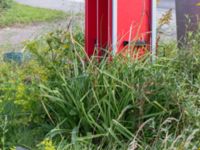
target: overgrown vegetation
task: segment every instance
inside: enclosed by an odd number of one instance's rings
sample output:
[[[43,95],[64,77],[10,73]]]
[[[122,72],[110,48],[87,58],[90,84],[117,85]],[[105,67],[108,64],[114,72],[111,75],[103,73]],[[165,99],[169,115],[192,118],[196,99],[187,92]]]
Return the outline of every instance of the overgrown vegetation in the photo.
[[[11,7],[13,1],[11,0],[1,0],[0,3],[0,11],[2,11]]]
[[[15,2],[12,2],[11,4],[10,0],[2,0],[4,1],[0,1],[0,10],[3,9],[0,12],[0,27],[4,27],[13,25],[22,24],[28,24],[38,22],[51,21],[57,19],[61,19],[67,16],[64,12],[56,10],[53,10],[41,8],[37,8],[25,5],[19,4]]]
[[[84,52],[83,43],[83,35],[80,31],[73,34],[62,31],[58,31],[49,34],[37,40],[29,42],[26,47],[31,55],[32,59],[20,65],[14,65],[14,63],[2,63],[0,70],[0,89],[1,139],[1,146],[6,148],[19,145],[34,149],[46,150],[48,148],[52,150],[56,149],[63,150],[113,149],[128,149],[132,150],[139,149],[155,149],[170,150],[198,149],[200,146],[199,136],[200,120],[200,56],[198,39],[200,39],[200,35],[196,34],[192,39],[188,49],[177,50],[175,45],[161,45],[159,51],[160,55],[154,65],[151,62],[149,53],[145,58],[139,60],[125,59],[118,55],[111,61],[104,58],[100,63],[95,57],[88,60]]]

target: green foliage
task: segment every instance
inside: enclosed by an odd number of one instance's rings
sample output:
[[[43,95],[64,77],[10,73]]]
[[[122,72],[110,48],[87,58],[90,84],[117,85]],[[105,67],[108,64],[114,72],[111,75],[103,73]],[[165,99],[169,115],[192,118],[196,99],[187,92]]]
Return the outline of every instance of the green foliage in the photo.
[[[44,139],[37,147],[40,149],[38,150],[56,150],[56,149],[52,141],[53,140],[48,139]]]
[[[2,11],[3,10],[11,7],[13,1],[11,0],[1,0],[0,3],[0,11]]]
[[[160,46],[160,55],[156,63],[152,65],[149,53],[145,58],[138,60],[117,56],[112,60],[105,58],[100,59],[94,57],[88,59],[84,52],[83,44],[84,42],[83,34],[80,32],[71,33],[63,31],[57,31],[48,34],[34,41],[29,42],[26,46],[32,56],[32,60],[20,66],[9,64],[3,64],[0,70],[0,99],[2,122],[7,119],[6,125],[2,124],[2,145],[7,146],[25,145],[43,150],[50,149],[66,150],[111,149],[115,150],[122,149],[160,149],[164,150],[175,149],[198,149],[200,146],[199,136],[200,120],[200,103],[199,99],[200,79],[200,56],[198,39],[198,35],[191,35],[192,39],[189,47],[185,50],[179,51],[172,45],[168,45]]]
[[[1,13],[0,18],[0,27],[11,26],[11,25],[20,24],[29,24],[35,22],[51,21],[52,20],[64,18],[68,15],[61,11],[47,9],[41,8],[37,8],[25,5],[19,4],[14,2],[11,8],[6,10]]]
[[[141,149],[149,148],[150,149],[168,149],[177,137],[182,136],[181,140],[177,139],[176,143],[173,144],[175,148],[191,146],[192,147],[197,146],[188,144],[187,137],[194,132],[194,136],[199,134],[195,129],[199,127],[199,118],[200,116],[198,107],[200,103],[198,93],[199,84],[200,54],[198,51],[198,43],[193,43],[190,51],[184,51],[180,53],[175,49],[173,53],[174,57],[160,57],[156,64],[151,64],[150,59],[134,61],[130,59],[125,60],[118,56],[115,57],[112,62],[105,59],[100,63],[94,58],[87,62],[84,61],[85,56],[83,51],[82,42],[82,36],[80,44],[76,42],[80,34],[73,35],[63,32],[57,32],[50,34],[43,38],[29,44],[28,47],[40,63],[40,65],[51,70],[49,75],[51,80],[45,84],[41,85],[41,89],[43,98],[42,102],[49,120],[56,127],[50,131],[48,136],[54,139],[65,139],[65,143],[69,143],[68,148],[75,149],[86,149],[89,147],[93,149],[97,149],[97,147],[101,149],[126,149],[133,138],[133,144]],[[172,47],[168,47],[168,51]],[[169,135],[167,139],[164,138]],[[196,141],[199,145],[199,141]]]
[[[3,136],[5,141],[6,145],[10,145],[10,142],[14,144],[18,143],[31,145],[32,144],[38,144],[34,142],[34,138],[39,136],[39,134],[42,134],[41,125],[45,116],[43,110],[42,112],[42,107],[39,100],[40,98],[40,94],[39,87],[36,85],[41,82],[46,80],[46,74],[45,69],[38,66],[36,62],[32,61],[20,66],[12,64],[4,63],[1,62],[0,73],[0,121],[4,122],[5,117],[7,121],[6,132],[2,129],[0,132],[0,136]]]

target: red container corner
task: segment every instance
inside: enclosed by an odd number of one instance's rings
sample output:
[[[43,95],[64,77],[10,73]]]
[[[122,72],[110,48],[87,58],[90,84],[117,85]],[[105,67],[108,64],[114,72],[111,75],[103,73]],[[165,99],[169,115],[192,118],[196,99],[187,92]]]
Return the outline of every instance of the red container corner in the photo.
[[[142,46],[149,47],[150,43],[151,23],[151,0],[116,0],[116,4],[113,4],[113,0],[86,0],[85,11],[85,39],[86,43],[85,46],[86,52],[89,57],[93,55],[102,56],[109,50],[114,54],[121,53],[126,53],[127,46],[133,42],[138,47]],[[145,53],[144,48],[139,48],[139,56]]]

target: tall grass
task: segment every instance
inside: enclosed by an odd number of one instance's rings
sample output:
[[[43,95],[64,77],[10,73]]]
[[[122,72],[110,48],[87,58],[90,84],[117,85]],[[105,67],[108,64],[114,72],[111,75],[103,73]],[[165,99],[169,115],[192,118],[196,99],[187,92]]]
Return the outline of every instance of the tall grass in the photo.
[[[150,53],[143,59],[137,60],[127,59],[117,56],[112,60],[105,58],[100,62],[95,58],[86,59],[83,46],[83,37],[80,33],[71,34],[67,32],[58,31],[40,39],[38,41],[30,42],[27,46],[36,60],[44,67],[48,69],[48,81],[39,85],[42,97],[40,101],[46,113],[46,122],[55,127],[46,136],[56,141],[61,141],[57,148],[64,149],[73,149],[77,150],[82,149],[142,149],[193,149],[198,148],[200,143],[199,139],[200,115],[199,105],[200,71],[200,57],[198,37],[191,39],[191,45],[187,50],[167,49],[172,54],[164,57],[160,56],[155,64],[151,64]]]

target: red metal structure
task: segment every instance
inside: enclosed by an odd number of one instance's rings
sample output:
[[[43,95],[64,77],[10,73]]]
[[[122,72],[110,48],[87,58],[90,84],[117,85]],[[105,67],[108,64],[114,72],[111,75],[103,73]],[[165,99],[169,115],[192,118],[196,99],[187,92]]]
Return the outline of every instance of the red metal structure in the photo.
[[[149,47],[155,39],[155,30],[154,32],[151,30],[154,25],[155,28],[155,23],[153,24],[153,20],[155,22],[155,18],[153,19],[153,14],[155,13],[155,9],[153,10],[156,4],[156,0],[86,0],[86,15],[85,20],[86,24],[85,33],[86,47],[85,45],[86,51],[89,57],[93,55],[102,56],[109,51],[113,54],[120,53],[126,53],[127,49],[136,49],[139,51],[139,55],[143,55],[145,48],[143,47]]]

